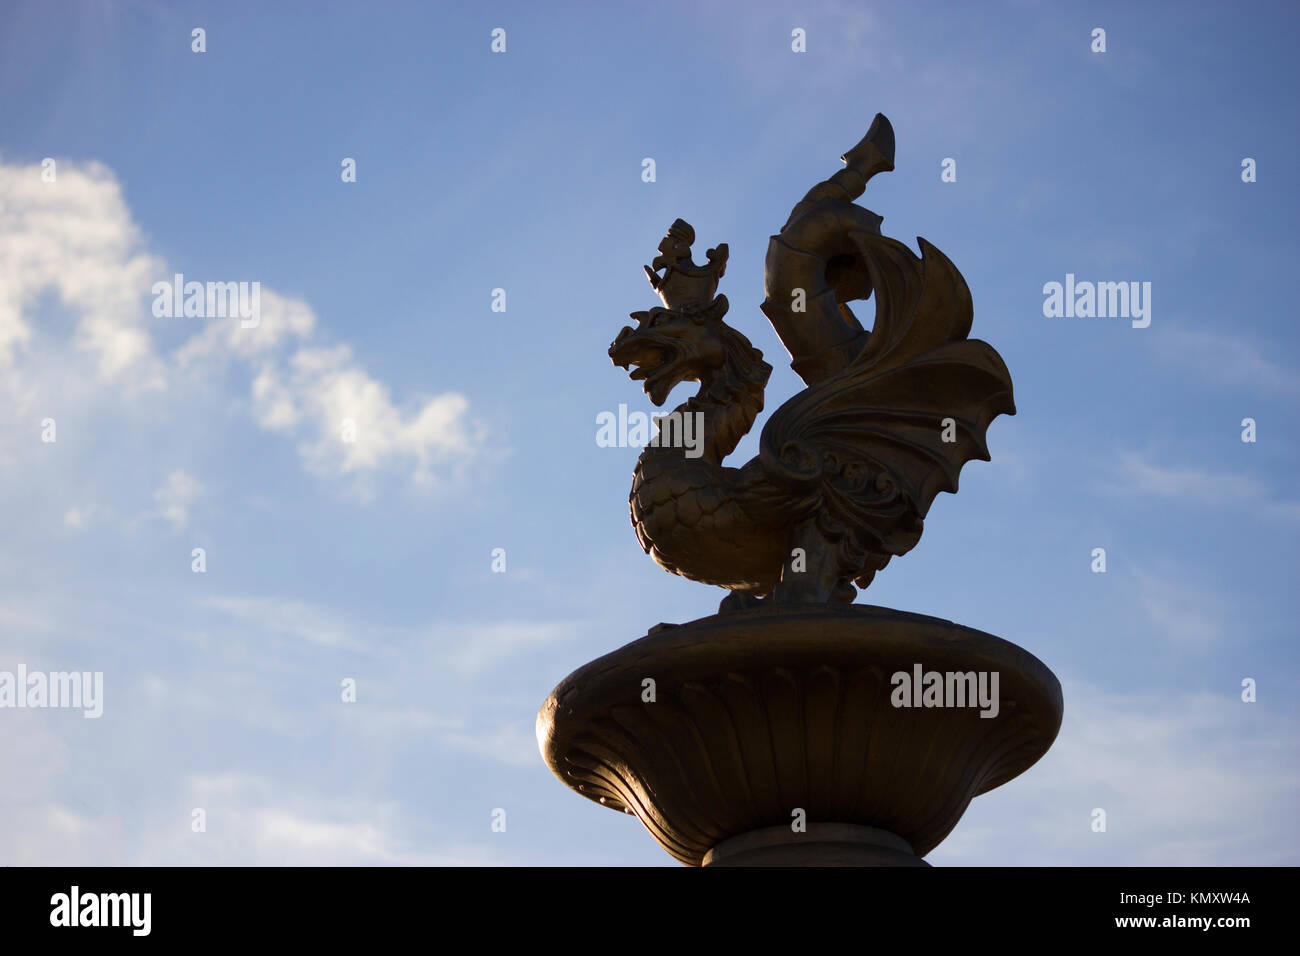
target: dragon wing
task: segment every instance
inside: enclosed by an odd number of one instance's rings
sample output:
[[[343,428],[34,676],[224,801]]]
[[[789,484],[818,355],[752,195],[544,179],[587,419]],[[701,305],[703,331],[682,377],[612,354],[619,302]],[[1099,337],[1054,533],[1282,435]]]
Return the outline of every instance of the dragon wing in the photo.
[[[839,547],[842,566],[863,588],[891,556],[907,553],[919,539],[929,507],[939,491],[957,492],[960,468],[971,459],[989,460],[985,439],[987,426],[999,414],[1015,414],[1010,375],[999,354],[985,342],[967,339],[972,319],[971,294],[962,276],[946,255],[920,238],[921,259],[901,242],[859,230],[850,234],[877,295],[877,319],[863,349],[842,370],[797,394],[776,411],[761,433],[759,460],[766,475],[779,489],[813,506],[821,532]]]

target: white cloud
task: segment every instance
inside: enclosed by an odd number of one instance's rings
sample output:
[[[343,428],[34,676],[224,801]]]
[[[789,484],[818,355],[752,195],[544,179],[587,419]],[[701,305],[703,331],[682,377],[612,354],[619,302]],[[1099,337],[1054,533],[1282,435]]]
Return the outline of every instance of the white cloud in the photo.
[[[342,480],[353,493],[369,495],[371,479],[383,471],[403,474],[425,491],[459,481],[484,457],[486,434],[472,418],[467,397],[457,393],[433,394],[418,401],[396,402],[388,385],[368,375],[346,345],[320,343],[317,318],[308,303],[261,288],[259,325],[245,329],[238,318],[154,318],[150,304],[153,283],[172,280],[172,271],[162,257],[148,251],[112,171],[101,164],[60,161],[56,182],[42,182],[40,166],[0,164],[0,368],[12,372],[6,386],[22,409],[101,405],[107,396],[181,387],[186,395],[211,372],[233,365],[249,376],[248,413],[261,428],[295,438],[304,465],[318,475]],[[169,354],[154,338],[179,329],[194,331]],[[40,311],[51,297],[71,321],[69,331]],[[92,374],[86,375],[64,351],[92,358]],[[343,440],[343,419],[356,422],[356,442]],[[204,276],[205,281],[261,281],[249,276]],[[174,524],[185,520],[183,501],[169,512]]]
[[[163,388],[162,363],[154,356],[145,322],[150,312],[140,309],[140,300],[162,268],[160,260],[143,250],[141,232],[133,222],[112,172],[99,163],[78,164],[62,161],[55,182],[42,182],[40,166],[0,165],[0,367],[9,366],[33,341],[32,327],[27,314],[42,294],[53,292],[61,303],[77,316],[74,344],[95,356],[101,378],[135,388]]]
[[[193,320],[207,323],[181,347],[175,352],[175,360],[182,369],[191,369],[208,362],[220,362],[233,358],[250,363],[293,341],[309,338],[317,329],[316,316],[304,301],[284,297],[269,289],[263,288],[260,293],[259,324],[245,328],[242,322],[235,320]]]
[[[202,484],[197,479],[180,469],[170,472],[164,484],[154,492],[154,500],[158,507],[156,515],[169,521],[175,530],[179,531],[184,529],[188,523],[190,507],[197,501],[204,491]]]
[[[294,432],[304,436],[299,448],[308,466],[321,473],[362,474],[401,463],[407,465],[416,484],[433,487],[444,477],[456,481],[477,458],[482,439],[482,431],[470,422],[468,399],[453,392],[431,398],[404,413],[393,402],[388,388],[358,369],[347,346],[298,349],[286,368],[264,363],[253,386],[259,424],[268,429]]]

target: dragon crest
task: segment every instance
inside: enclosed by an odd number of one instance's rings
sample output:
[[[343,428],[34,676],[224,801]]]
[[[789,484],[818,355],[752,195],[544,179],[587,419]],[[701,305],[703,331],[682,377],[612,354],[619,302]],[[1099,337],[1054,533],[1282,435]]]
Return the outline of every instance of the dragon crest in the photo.
[[[683,381],[699,382],[699,390],[675,411],[703,416],[704,450],[699,458],[688,458],[670,440],[653,443],[639,457],[629,500],[632,523],[643,549],[669,572],[730,590],[722,609],[736,609],[766,598],[780,602],[850,602],[890,560],[917,545],[930,504],[940,491],[957,492],[960,468],[970,459],[990,460],[984,436],[994,416],[1015,413],[1010,374],[995,349],[968,337],[972,319],[971,295],[959,271],[937,248],[918,238],[921,256],[880,232],[881,217],[855,204],[872,175],[893,169],[894,133],[887,119],[878,113],[865,138],[841,158],[846,167],[808,192],[768,247],[763,308],[807,387],[775,411],[761,431],[758,456],[739,468],[722,464],[758,417],[771,368],[744,335],[725,323],[727,297],[715,294],[729,257],[726,243],[708,251],[705,266],[692,262],[693,228],[680,218],[673,223],[645,272],[664,306],[630,314],[637,326],[623,328],[609,348],[610,359],[631,374],[657,406]],[[875,326],[866,331],[847,304],[876,297]]]

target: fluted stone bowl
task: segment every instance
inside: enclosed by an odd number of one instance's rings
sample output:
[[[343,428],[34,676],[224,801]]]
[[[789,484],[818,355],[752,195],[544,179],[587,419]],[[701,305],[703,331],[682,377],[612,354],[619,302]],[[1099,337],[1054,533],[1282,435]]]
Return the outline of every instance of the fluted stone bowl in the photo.
[[[566,785],[609,808],[634,814],[667,852],[688,866],[760,853],[772,863],[916,863],[948,835],[974,797],[1002,785],[1033,765],[1048,750],[1060,727],[1063,705],[1059,681],[1038,658],[1004,639],[941,619],[865,605],[785,605],[712,616],[678,626],[666,626],[578,669],[555,687],[538,714],[537,735],[544,760]],[[919,666],[925,671],[998,673],[998,716],[981,718],[979,707],[895,707],[893,675]],[[834,853],[816,841],[834,832]],[[865,849],[855,857],[853,832]]]

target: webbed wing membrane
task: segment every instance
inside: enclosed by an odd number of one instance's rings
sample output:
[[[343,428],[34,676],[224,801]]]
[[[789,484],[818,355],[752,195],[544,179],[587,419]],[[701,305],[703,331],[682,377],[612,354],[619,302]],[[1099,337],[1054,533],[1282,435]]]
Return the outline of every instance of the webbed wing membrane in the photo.
[[[999,354],[985,342],[967,339],[972,319],[971,297],[964,279],[945,254],[919,238],[920,259],[900,241],[856,231],[851,237],[877,296],[876,324],[861,352],[840,372],[802,391],[778,409],[761,432],[759,459],[768,478],[802,499],[819,496],[818,523],[840,545],[849,564],[862,569],[861,583],[893,555],[902,555],[917,543],[931,502],[940,491],[957,492],[960,468],[971,459],[989,460],[985,432],[994,416],[1015,413],[1010,375]]]

